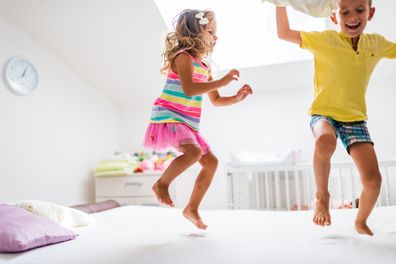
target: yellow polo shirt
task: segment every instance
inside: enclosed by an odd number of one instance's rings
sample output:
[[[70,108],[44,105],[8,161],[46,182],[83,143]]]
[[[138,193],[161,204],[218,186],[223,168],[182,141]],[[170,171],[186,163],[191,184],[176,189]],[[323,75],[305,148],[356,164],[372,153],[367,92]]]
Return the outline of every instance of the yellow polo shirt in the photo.
[[[315,69],[314,80],[314,99],[309,111],[309,115],[323,115],[328,116],[338,121],[347,122],[367,120],[365,96],[370,76],[379,60],[383,58],[396,58],[396,44],[386,40],[383,36],[376,34],[362,34],[358,43],[358,48],[356,52],[352,47],[351,38],[344,36],[343,34],[333,30],[318,32],[300,32],[302,40],[301,48],[306,49],[312,52],[314,56],[314,65]]]

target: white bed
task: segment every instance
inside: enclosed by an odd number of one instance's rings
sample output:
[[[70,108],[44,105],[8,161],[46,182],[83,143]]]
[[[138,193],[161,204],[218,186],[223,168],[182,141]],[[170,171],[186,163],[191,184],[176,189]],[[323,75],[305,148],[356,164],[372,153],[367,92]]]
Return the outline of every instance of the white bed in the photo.
[[[97,264],[134,263],[142,264],[151,263],[167,263],[171,264],[182,263],[242,263],[246,264],[263,263],[302,263],[306,264],[313,263],[396,263],[396,206],[375,208],[370,220],[370,225],[376,234],[372,237],[359,235],[354,232],[353,225],[356,209],[332,210],[333,226],[326,228],[315,227],[311,220],[313,211],[282,211],[224,210],[202,211],[202,216],[209,227],[206,231],[199,231],[181,216],[181,209],[141,206],[124,206],[93,214],[97,221],[97,225],[73,229],[80,235],[74,240],[36,249],[22,253],[0,254],[0,263],[15,264],[56,264],[93,263]]]

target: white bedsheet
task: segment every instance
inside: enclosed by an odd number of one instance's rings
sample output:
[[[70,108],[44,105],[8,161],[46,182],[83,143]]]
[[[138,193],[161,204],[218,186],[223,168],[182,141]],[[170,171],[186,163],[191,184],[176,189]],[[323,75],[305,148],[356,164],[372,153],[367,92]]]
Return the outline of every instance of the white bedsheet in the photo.
[[[16,264],[61,264],[66,263],[97,264],[136,263],[140,264],[153,263],[186,264],[239,263],[248,264],[305,263],[349,263],[396,263],[396,206],[375,208],[370,220],[370,224],[376,235],[372,237],[359,235],[354,232],[353,225],[356,210],[349,209],[332,211],[333,225],[327,228],[316,227],[311,221],[312,211],[279,212],[224,210],[202,211],[201,215],[209,227],[206,231],[198,231],[195,227],[182,217],[180,209],[174,209],[159,207],[125,206],[94,214],[97,221],[96,226],[74,228],[81,235],[74,240],[17,254],[0,254],[0,263]]]

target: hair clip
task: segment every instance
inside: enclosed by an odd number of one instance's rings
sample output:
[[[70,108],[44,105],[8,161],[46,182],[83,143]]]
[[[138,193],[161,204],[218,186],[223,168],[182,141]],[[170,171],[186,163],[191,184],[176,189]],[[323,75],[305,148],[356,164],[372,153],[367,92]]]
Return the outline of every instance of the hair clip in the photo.
[[[199,24],[201,25],[205,25],[209,23],[209,20],[208,19],[204,17],[204,12],[199,12],[195,17],[199,19]]]

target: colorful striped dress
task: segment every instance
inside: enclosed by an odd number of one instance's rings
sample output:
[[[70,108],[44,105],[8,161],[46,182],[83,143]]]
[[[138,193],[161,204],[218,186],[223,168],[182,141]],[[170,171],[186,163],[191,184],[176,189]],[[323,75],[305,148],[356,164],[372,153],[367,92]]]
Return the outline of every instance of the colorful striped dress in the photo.
[[[190,96],[185,95],[185,94],[180,83],[179,75],[170,69],[167,75],[166,83],[160,96],[154,103],[150,120],[150,122],[155,124],[168,123],[184,123],[194,130],[198,131],[201,115],[202,95]],[[209,68],[201,62],[189,54],[189,53],[184,52],[191,57],[194,68],[193,73],[193,82],[206,82],[209,78]]]

